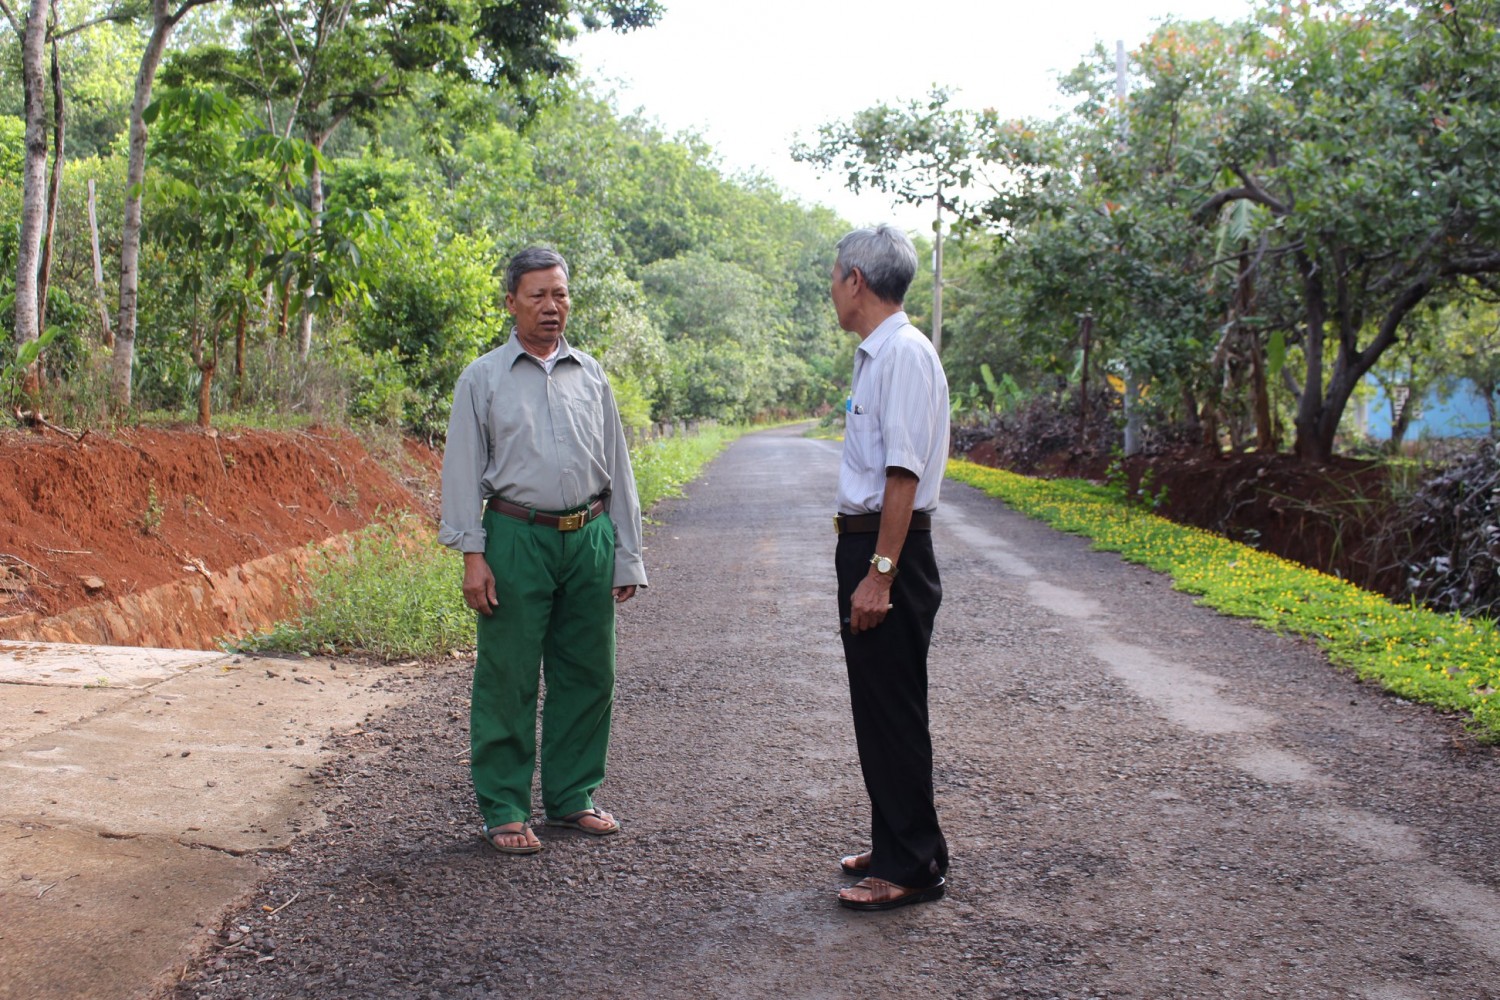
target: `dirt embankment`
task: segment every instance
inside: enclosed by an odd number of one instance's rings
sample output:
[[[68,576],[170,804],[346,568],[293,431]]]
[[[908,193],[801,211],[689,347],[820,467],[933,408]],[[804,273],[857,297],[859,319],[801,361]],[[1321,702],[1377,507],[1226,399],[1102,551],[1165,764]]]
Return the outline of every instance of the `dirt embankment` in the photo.
[[[0,440],[0,638],[212,648],[216,639],[262,626],[289,609],[295,599],[290,587],[313,545],[357,529],[383,514],[404,511],[435,515],[439,457],[412,442],[376,459],[360,440],[340,431],[241,432],[153,429],[88,435],[79,443],[57,435],[9,433]]]
[[[1344,579],[1395,599],[1405,599],[1405,559],[1415,555],[1386,537],[1392,506],[1389,475],[1380,462],[1339,457],[1327,464],[1306,463],[1286,453],[1207,454],[1189,449],[1128,459],[1120,472],[1111,472],[1111,456],[1098,451],[1057,452],[1033,462],[995,440],[978,440],[961,456],[971,461],[1028,475],[1106,480],[1116,477],[1156,512],[1178,523],[1199,527]]]

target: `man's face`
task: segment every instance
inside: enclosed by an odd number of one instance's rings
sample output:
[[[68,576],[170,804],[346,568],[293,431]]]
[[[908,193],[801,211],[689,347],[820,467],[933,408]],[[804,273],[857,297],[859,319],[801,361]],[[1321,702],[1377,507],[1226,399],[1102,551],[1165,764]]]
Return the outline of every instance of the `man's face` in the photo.
[[[851,270],[847,276],[842,276],[839,263],[835,261],[831,271],[831,296],[841,328],[850,331],[852,318],[852,303],[855,281],[855,272]]]
[[[547,354],[563,335],[569,310],[569,299],[567,278],[561,266],[547,269],[530,271],[521,276],[516,291],[506,295],[506,306],[515,321],[517,333],[526,348],[534,354],[538,348]]]

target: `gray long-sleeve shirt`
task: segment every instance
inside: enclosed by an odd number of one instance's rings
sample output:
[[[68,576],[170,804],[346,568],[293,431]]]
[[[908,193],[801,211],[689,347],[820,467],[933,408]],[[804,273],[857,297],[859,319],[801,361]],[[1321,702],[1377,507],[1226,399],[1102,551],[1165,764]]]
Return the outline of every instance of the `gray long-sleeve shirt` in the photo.
[[[481,522],[486,500],[495,496],[544,511],[570,511],[608,489],[607,506],[617,534],[613,586],[647,585],[642,555],[640,509],[624,431],[607,377],[595,359],[561,341],[551,372],[540,360],[526,353],[513,331],[508,342],[473,361],[458,379],[444,453],[439,543],[463,552],[484,552],[486,535]]]

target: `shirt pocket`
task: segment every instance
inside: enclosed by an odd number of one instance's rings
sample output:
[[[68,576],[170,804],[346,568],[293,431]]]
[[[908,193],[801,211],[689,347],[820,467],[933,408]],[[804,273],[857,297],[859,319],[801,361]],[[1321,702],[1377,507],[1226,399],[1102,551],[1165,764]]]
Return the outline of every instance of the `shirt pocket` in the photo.
[[[577,441],[595,458],[602,458],[604,439],[604,411],[602,387],[590,380],[580,380],[579,384],[570,387],[564,408],[571,432]]]
[[[881,435],[877,415],[870,411],[868,403],[862,405],[857,401],[852,401],[846,411],[845,428],[845,449],[855,468],[860,469],[869,468],[872,461],[879,456],[881,448]]]

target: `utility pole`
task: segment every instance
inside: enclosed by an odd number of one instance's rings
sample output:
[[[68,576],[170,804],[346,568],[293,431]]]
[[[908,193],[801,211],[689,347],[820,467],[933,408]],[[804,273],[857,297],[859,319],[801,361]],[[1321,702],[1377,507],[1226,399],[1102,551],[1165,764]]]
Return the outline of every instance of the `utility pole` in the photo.
[[[941,352],[942,340],[942,249],[943,242],[942,223],[942,204],[941,183],[936,190],[936,216],[933,224],[934,240],[933,270],[934,274],[933,291],[932,342],[936,351]]]
[[[1127,364],[1125,372],[1125,386],[1123,405],[1125,418],[1123,452],[1126,457],[1138,454],[1141,449],[1141,416],[1138,404],[1139,386],[1134,370]],[[1126,110],[1128,91],[1126,54],[1123,40],[1117,40],[1116,56],[1117,111],[1120,134],[1120,147],[1122,152],[1128,143],[1128,117]]]

